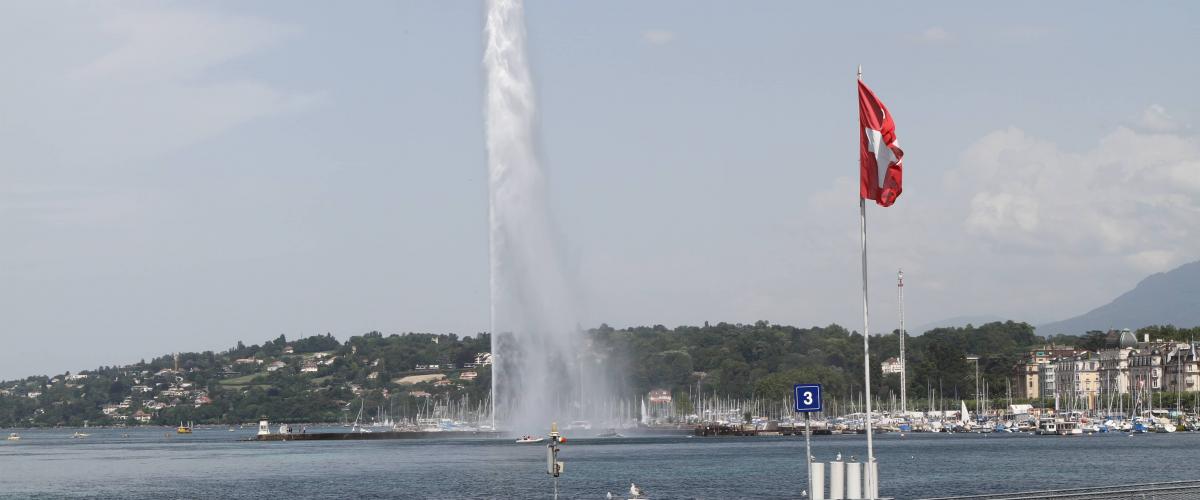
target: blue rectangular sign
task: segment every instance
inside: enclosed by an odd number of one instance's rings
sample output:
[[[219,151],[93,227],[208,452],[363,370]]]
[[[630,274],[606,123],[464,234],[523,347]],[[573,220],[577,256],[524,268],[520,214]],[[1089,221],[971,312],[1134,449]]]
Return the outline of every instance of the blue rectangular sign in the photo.
[[[798,384],[794,386],[795,396],[795,412],[818,412],[822,411],[821,388],[821,384]]]

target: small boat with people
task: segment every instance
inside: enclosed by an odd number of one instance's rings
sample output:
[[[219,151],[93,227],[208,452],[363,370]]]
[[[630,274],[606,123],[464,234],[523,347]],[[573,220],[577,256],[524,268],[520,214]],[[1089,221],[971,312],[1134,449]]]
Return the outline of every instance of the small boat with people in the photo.
[[[193,425],[190,421],[186,426],[182,421],[176,430],[177,434],[193,434]]]
[[[7,438],[8,441],[17,441],[21,439],[20,435],[18,433],[14,432],[12,433],[10,433],[10,434]]]
[[[516,440],[516,444],[530,444],[539,443],[545,441],[545,437],[540,437],[534,436],[526,435]]]

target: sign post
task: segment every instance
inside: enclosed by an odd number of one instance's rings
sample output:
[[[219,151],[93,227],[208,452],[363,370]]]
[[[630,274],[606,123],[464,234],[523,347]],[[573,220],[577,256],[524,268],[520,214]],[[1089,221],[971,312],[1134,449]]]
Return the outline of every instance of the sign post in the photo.
[[[810,443],[811,429],[810,413],[822,411],[821,384],[795,384],[794,389],[795,412],[804,413],[806,454],[806,474],[808,478],[808,498],[812,499],[817,498],[816,493],[813,489],[811,442]]]

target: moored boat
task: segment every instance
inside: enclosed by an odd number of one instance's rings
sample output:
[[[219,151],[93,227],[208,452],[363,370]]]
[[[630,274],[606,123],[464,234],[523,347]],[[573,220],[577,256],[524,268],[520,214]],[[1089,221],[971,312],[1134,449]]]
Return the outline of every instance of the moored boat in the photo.
[[[530,444],[543,442],[546,439],[543,437],[538,437],[526,435],[516,440],[516,444]]]

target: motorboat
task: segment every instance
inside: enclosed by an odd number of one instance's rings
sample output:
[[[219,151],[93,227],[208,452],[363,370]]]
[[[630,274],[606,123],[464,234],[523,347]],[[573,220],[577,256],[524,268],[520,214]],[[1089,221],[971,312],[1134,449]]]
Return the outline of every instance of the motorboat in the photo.
[[[90,436],[90,434],[78,432],[77,430],[72,436],[72,438],[77,439],[85,438]]]
[[[21,438],[18,433],[13,432],[15,433],[10,433],[10,434],[7,438],[7,440],[12,441],[17,441],[21,439]]]
[[[526,435],[527,436],[523,436],[515,441],[518,444],[528,444],[539,443],[545,441],[545,437],[538,437]]]
[[[591,430],[593,425],[588,421],[582,420],[578,420],[570,423],[566,428],[566,430]]]
[[[1063,436],[1082,435],[1083,431],[1080,427],[1078,422],[1074,421],[1061,421],[1057,423],[1057,428],[1058,434]]]
[[[600,433],[595,437],[602,438],[620,438],[624,436],[619,433],[614,429],[609,429]]]

